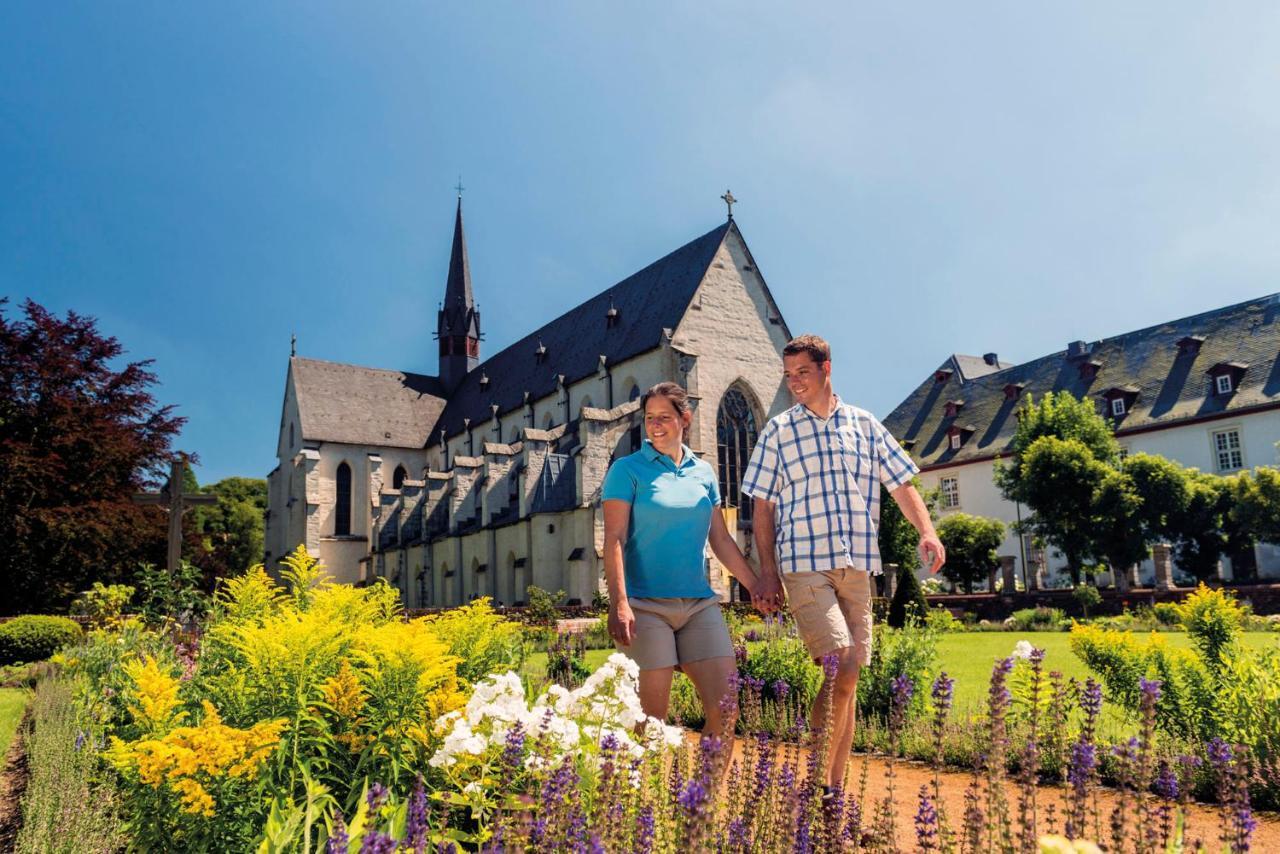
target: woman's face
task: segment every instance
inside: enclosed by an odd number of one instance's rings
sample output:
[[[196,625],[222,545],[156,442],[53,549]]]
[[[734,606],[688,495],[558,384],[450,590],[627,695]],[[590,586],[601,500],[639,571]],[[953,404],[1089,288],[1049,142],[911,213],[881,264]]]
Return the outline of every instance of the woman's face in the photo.
[[[645,424],[646,434],[655,447],[661,450],[678,448],[682,440],[683,430],[687,423],[687,419],[681,417],[670,400],[660,395],[653,395],[647,402],[645,408]]]

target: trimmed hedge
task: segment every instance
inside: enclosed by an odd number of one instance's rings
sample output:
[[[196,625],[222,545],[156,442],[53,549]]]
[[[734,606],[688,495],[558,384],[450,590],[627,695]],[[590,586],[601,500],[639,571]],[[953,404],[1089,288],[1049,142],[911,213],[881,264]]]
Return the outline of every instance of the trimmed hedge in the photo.
[[[46,659],[62,648],[80,640],[82,636],[82,630],[76,622],[65,617],[38,615],[23,615],[0,624],[0,666],[18,663],[30,663]]]

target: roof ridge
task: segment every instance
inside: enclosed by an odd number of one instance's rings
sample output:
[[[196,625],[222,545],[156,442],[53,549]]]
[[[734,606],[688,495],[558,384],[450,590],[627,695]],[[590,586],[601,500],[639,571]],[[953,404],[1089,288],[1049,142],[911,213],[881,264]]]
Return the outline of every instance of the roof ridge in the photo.
[[[302,362],[357,369],[382,373],[399,374],[429,378],[438,379],[436,375],[404,370],[384,368],[378,368],[355,364],[295,355],[290,357],[290,362]]]
[[[1270,301],[1280,301],[1280,292],[1275,292],[1214,309],[1207,310],[1193,314],[1167,320],[1124,332],[1095,339],[1089,343],[1103,343],[1157,330],[1168,325],[1189,322],[1213,316],[1221,316],[1254,304]],[[1054,355],[1067,351],[1064,349],[1047,355]]]

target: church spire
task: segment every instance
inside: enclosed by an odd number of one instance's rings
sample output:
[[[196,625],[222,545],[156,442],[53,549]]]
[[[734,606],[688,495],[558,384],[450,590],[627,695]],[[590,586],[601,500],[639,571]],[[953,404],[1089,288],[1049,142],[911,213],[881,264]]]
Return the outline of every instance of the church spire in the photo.
[[[451,391],[479,363],[480,317],[474,302],[470,270],[463,225],[460,188],[444,301],[438,314],[437,337],[439,341],[440,380]]]

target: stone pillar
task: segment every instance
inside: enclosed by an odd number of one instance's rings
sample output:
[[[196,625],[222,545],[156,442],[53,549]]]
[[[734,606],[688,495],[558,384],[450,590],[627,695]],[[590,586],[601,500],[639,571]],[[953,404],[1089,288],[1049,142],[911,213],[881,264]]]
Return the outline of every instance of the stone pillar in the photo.
[[[1035,549],[1032,556],[1031,561],[1033,572],[1034,586],[1030,589],[1040,590],[1046,588],[1046,558],[1044,549]]]
[[[897,576],[899,568],[897,564],[883,564],[884,594],[885,598],[892,598],[896,590]]]
[[[998,572],[997,567],[993,566],[989,571],[988,586],[988,591],[994,595],[997,591],[997,574]]]
[[[1109,569],[1112,579],[1112,583],[1117,592],[1126,593],[1131,587],[1130,579],[1128,570],[1118,570],[1114,567]]]
[[[1152,555],[1155,568],[1155,590],[1160,591],[1166,591],[1174,589],[1172,574],[1172,549],[1170,545],[1162,543],[1152,546]]]
[[[1015,568],[1016,562],[1015,556],[1009,555],[999,557],[1003,586],[1003,595],[1007,597],[1011,597],[1015,595],[1017,591]]]

